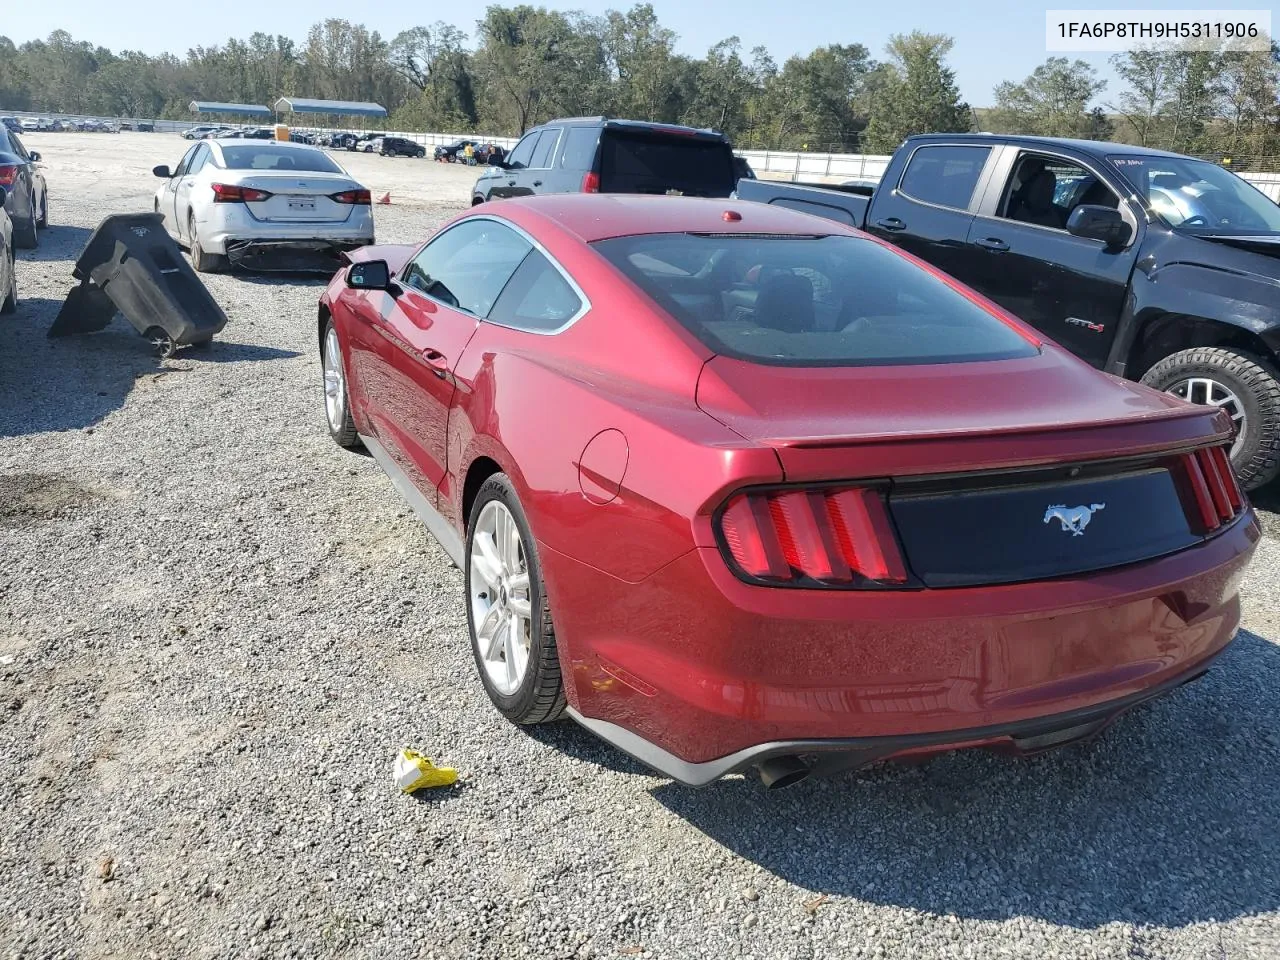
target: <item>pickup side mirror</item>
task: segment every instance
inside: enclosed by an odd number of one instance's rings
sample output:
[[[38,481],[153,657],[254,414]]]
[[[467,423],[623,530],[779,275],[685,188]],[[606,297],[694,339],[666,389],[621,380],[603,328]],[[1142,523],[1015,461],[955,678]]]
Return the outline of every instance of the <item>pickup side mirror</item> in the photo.
[[[158,165],[151,170],[156,177],[166,179],[170,179],[172,176],[170,169],[167,165]]]
[[[389,290],[391,283],[389,267],[385,260],[370,260],[353,263],[347,272],[346,283],[349,288],[361,289]]]
[[[1111,248],[1122,247],[1128,243],[1132,235],[1132,229],[1117,209],[1100,205],[1080,205],[1073,210],[1067,223],[1067,231],[1074,236],[1101,241]]]

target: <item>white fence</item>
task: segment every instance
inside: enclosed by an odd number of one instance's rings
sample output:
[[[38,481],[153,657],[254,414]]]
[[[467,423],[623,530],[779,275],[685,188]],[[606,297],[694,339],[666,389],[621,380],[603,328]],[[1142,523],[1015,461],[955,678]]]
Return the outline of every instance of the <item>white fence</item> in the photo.
[[[749,162],[756,173],[768,179],[845,181],[850,180],[879,181],[891,157],[882,155],[838,154],[779,151],[760,151],[746,150],[737,153]],[[402,137],[429,147],[454,142],[464,138],[493,143],[509,150],[518,142],[518,138],[478,136],[470,133],[426,133],[410,131],[385,131],[385,135]],[[1268,173],[1243,172],[1240,176],[1253,184],[1271,199],[1280,205],[1280,172]],[[156,120],[143,122],[154,124],[155,132],[180,132],[194,125],[213,122],[199,118],[191,121]],[[91,118],[73,115],[14,112],[15,116],[43,116],[65,120],[108,119],[117,124],[128,122],[136,128],[138,121],[125,118]],[[305,114],[294,114],[289,117],[291,129],[333,133],[334,128],[316,128],[307,124]],[[335,128],[353,132],[365,132],[359,128]]]

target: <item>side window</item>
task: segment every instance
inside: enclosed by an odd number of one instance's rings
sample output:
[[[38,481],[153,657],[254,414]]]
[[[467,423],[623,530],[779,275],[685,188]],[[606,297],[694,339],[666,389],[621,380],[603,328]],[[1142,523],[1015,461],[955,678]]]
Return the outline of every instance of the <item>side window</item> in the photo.
[[[208,160],[210,155],[210,151],[207,145],[200,145],[191,161],[187,174],[193,175],[199,172],[204,166]]]
[[[907,197],[928,203],[960,210],[967,210],[990,151],[990,147],[979,147],[939,145],[920,147],[912,154],[897,189]]]
[[[536,169],[545,169],[550,167],[553,155],[563,128],[549,128],[544,130],[534,154],[530,167]]]
[[[829,205],[791,198],[779,198],[769,202],[774,205],[832,220],[852,226],[857,226],[851,213],[843,209]]]
[[[997,212],[1000,217],[1031,224],[1065,230],[1067,221],[1076,207],[1085,204],[1118,207],[1119,198],[1109,187],[1081,165],[1053,156],[1024,152],[1019,155]]]
[[[532,248],[531,244],[514,231],[492,220],[479,218],[466,221],[441,233],[427,244],[404,268],[401,278],[405,284],[442,303],[482,318],[487,316],[505,285]]]
[[[533,155],[534,151],[542,132],[541,130],[535,130],[525,135],[511,152],[508,158],[508,166],[514,168],[528,167]]]
[[[533,251],[523,261],[503,291],[489,317],[489,321],[520,330],[543,332],[554,331],[573,319],[583,307],[583,301],[550,261],[539,252]]]
[[[173,174],[175,178],[185,176],[195,155],[200,146],[192,146],[184,156]]]
[[[568,127],[566,144],[562,156],[561,166],[566,169],[585,172],[593,169],[601,130],[593,125],[589,127]]]
[[[30,155],[18,137],[10,132],[7,132],[8,139],[12,146],[15,153],[24,160],[30,161]],[[3,138],[0,138],[0,144],[3,144]]]

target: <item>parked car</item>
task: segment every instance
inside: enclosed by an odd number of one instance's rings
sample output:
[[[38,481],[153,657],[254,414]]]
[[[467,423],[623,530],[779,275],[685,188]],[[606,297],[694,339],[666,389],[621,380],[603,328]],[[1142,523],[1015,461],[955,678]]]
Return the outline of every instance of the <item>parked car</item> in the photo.
[[[21,119],[21,126],[22,132],[37,132],[42,129],[41,122],[38,118],[30,117],[26,117]]]
[[[7,190],[0,185],[0,314],[11,314],[16,312],[18,305],[18,294],[16,272],[16,263],[12,224],[6,210]]]
[[[350,140],[346,148],[351,151],[364,152],[370,152],[364,148],[371,141],[379,138],[381,134],[374,132],[366,132],[366,133],[354,136],[354,139]]]
[[[206,134],[219,128],[214,125],[201,125],[187,129],[180,134],[184,139],[191,140],[200,139],[204,138]]]
[[[0,186],[6,191],[5,208],[12,223],[12,232],[14,245],[21,248],[36,248],[39,243],[39,230],[48,225],[48,202],[47,185],[40,165],[41,157],[38,152],[28,151],[17,134],[5,128],[0,128]]]
[[[435,161],[446,162],[458,162],[462,159],[461,155],[466,146],[471,145],[474,151],[481,146],[481,141],[473,139],[461,139],[448,144],[436,146],[433,154]]]
[[[11,132],[18,133],[22,133],[22,127],[21,122],[18,118],[9,116],[0,117],[0,125]]]
[[[1257,488],[1280,473],[1280,220],[1280,208],[1251,185],[1218,165],[1175,154],[1118,144],[981,134],[912,137],[898,148],[878,188],[834,188],[763,181],[741,181],[738,196],[824,216],[857,226],[927,260],[995,300],[1096,367],[1229,412],[1238,433],[1231,452],[1236,474],[1247,489]]]
[[[1098,372],[964,286],[852,228],[782,209],[738,201],[625,196],[527,197],[470,211],[420,246],[357,250],[321,296],[317,321],[329,432],[341,447],[365,446],[462,570],[470,638],[481,681],[498,711],[514,723],[544,723],[565,714],[668,776],[695,785],[756,765],[772,786],[892,757],[980,745],[1030,753],[1095,735],[1121,712],[1199,676],[1232,639],[1239,619],[1239,582],[1261,532],[1228,467],[1229,417]]]
[[[528,132],[503,160],[488,166],[474,185],[472,203],[524,195],[579,192],[672,194],[728,198],[738,180],[730,141],[714,131],[643,122],[595,117],[556,120]]]
[[[424,146],[405,138],[390,136],[384,136],[381,141],[379,153],[384,156],[404,156],[416,158],[424,158],[426,152]]]
[[[155,127],[154,122],[148,121],[138,121],[133,127],[139,132],[155,132]]]
[[[382,144],[383,138],[379,136],[364,141],[358,145],[359,152],[374,153],[382,153]]]
[[[374,242],[370,191],[349,176],[330,156],[318,148],[272,141],[217,140],[200,142],[190,148],[176,169],[158,165],[152,172],[166,181],[155,195],[155,211],[163,215],[167,231],[189,247],[194,268],[209,273],[230,265],[264,269],[332,271],[342,253]]]

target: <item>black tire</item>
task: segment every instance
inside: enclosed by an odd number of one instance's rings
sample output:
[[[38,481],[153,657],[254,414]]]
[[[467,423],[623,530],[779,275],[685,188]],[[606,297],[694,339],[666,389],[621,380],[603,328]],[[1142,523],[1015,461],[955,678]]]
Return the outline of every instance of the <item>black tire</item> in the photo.
[[[1166,392],[1189,377],[1202,377],[1224,386],[1239,398],[1245,414],[1245,433],[1232,457],[1233,470],[1245,490],[1257,489],[1275,478],[1280,471],[1280,374],[1270,362],[1259,357],[1229,349],[1204,347],[1180,351],[1161,360],[1143,375],[1141,383]]]
[[[10,273],[10,285],[3,298],[0,302],[0,314],[13,314],[17,312],[18,302],[16,271],[16,261],[11,249],[8,253]]]
[[[193,267],[199,273],[216,273],[225,268],[226,258],[220,255],[205,253],[200,245],[193,214],[190,214],[188,220],[188,231],[190,255]]]
[[[48,197],[46,192],[42,195],[41,210],[36,226],[40,229],[44,229],[49,226],[48,213]]]
[[[331,421],[326,407],[326,422],[331,436],[335,443],[345,449],[355,449],[361,446],[359,435],[351,415],[350,398],[346,387],[345,366],[343,366],[344,374],[340,386],[342,401],[342,410],[341,421],[337,426]],[[334,334],[333,340],[337,339],[334,325],[331,319],[327,323],[321,343],[322,379],[323,377],[327,359],[326,352],[331,341],[330,333]],[[342,363],[340,342],[338,348],[339,353],[338,362]]]
[[[418,150],[415,154],[415,158],[421,159],[425,158],[425,150]]]
[[[534,725],[558,721],[565,712],[566,702],[553,622],[543,580],[537,546],[521,504],[507,476],[499,472],[488,478],[477,493],[468,520],[466,547],[463,568],[468,626],[473,655],[482,684],[498,711],[511,722],[523,725]],[[477,522],[485,505],[495,500],[500,501],[513,516],[521,538],[530,585],[531,629],[528,667],[520,686],[510,695],[504,694],[491,684],[479,650],[471,600],[471,561]]]
[[[160,327],[152,327],[146,331],[145,335],[151,343],[156,355],[162,359],[168,359],[173,357],[177,350],[177,344],[169,334]]]
[[[33,207],[33,219],[12,219],[12,240],[15,247],[22,249],[34,249],[38,247],[39,239],[34,213],[34,204]]]

